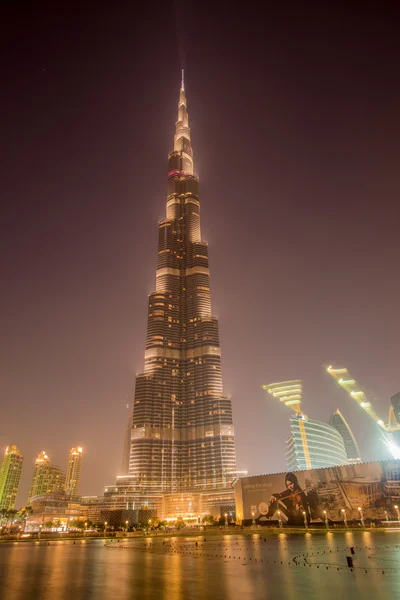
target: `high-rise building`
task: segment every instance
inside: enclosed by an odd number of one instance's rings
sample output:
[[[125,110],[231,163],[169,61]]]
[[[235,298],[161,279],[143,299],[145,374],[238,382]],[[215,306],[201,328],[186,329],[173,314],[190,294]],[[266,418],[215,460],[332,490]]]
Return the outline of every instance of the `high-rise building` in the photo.
[[[311,469],[343,465],[348,463],[345,446],[342,437],[335,427],[322,422],[310,419],[305,415],[297,413],[291,416],[290,420],[291,434],[286,443],[286,457],[287,467],[289,471],[298,470]]]
[[[327,467],[345,464],[348,462],[344,441],[341,434],[332,424],[328,424],[311,419],[302,412],[302,380],[290,380],[262,386],[267,392],[294,412],[290,418],[291,435],[286,442],[286,459],[288,470],[295,470]],[[343,420],[346,424],[348,432],[352,435],[347,423]]]
[[[0,467],[0,509],[13,509],[15,506],[16,498],[18,491],[22,471],[23,459],[22,453],[16,445],[9,445],[6,449]]]
[[[72,447],[69,453],[68,463],[65,482],[65,488],[67,495],[71,498],[77,498],[79,494],[79,488],[81,471],[82,467],[83,457],[83,452],[82,447]]]
[[[166,207],[166,216],[159,224],[158,259],[156,278],[156,289],[149,297],[147,334],[144,373],[137,374],[132,421],[129,467],[130,482],[136,490],[144,492],[169,493],[191,490],[209,490],[228,487],[236,468],[234,433],[231,400],[223,394],[218,321],[211,311],[210,278],[207,243],[202,240],[200,230],[199,178],[195,175],[184,83],[182,76],[173,151],[168,158],[168,183]]]
[[[391,403],[391,406],[393,410],[395,418],[398,424],[400,424],[400,392],[395,393],[390,399]]]
[[[356,463],[361,462],[360,452],[355,438],[347,422],[341,412],[337,409],[333,414],[330,419],[329,424],[333,426],[338,431],[342,438],[344,443],[347,457],[349,463]]]
[[[38,481],[40,469],[45,465],[50,465],[50,459],[46,452],[43,449],[38,455],[35,461],[34,469],[30,488],[28,494],[28,505],[30,500],[35,495],[35,493],[38,488]]]
[[[36,458],[32,480],[28,496],[28,503],[30,503],[31,498],[48,493],[55,492],[63,493],[65,484],[65,475],[61,468],[55,465],[52,465],[49,457],[45,451],[41,451]]]

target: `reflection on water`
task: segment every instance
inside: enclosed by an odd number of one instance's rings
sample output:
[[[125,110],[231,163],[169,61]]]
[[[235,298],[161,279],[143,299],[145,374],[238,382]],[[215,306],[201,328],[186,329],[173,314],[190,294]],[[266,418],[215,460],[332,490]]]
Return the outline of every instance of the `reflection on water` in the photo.
[[[115,541],[106,546],[102,540],[66,541],[61,542],[11,543],[0,543],[0,600],[125,600],[147,598],[160,600],[201,599],[279,600],[318,599],[335,600],[349,596],[352,600],[381,597],[400,598],[400,533],[339,533],[327,532],[326,534],[278,535],[227,536],[203,538],[158,538]],[[355,547],[354,571],[345,567],[350,545]]]

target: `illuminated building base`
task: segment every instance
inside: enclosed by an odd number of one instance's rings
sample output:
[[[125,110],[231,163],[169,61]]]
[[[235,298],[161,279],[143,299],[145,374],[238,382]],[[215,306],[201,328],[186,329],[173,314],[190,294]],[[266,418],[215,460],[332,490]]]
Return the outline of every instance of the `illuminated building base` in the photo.
[[[156,514],[159,519],[168,521],[181,520],[189,524],[198,524],[205,515],[211,515],[218,520],[227,513],[230,519],[235,514],[234,491],[231,486],[193,492],[180,492],[165,494],[153,493],[144,493],[134,487],[131,477],[118,477],[116,486],[108,486],[105,490],[104,498],[101,504],[103,510],[119,510],[148,511]]]

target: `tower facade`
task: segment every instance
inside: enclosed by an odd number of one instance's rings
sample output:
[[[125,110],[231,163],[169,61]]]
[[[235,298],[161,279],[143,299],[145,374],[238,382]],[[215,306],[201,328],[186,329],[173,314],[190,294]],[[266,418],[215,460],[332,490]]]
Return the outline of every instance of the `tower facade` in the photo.
[[[168,182],[166,208],[166,217],[159,223],[158,258],[156,277],[156,290],[149,295],[147,332],[144,373],[137,375],[132,420],[129,462],[129,476],[137,491],[163,493],[191,490],[210,490],[228,486],[236,469],[235,449],[231,402],[223,393],[218,321],[211,311],[210,280],[207,243],[201,239],[200,220],[199,181],[195,173],[184,83],[182,78],[174,140],[174,149],[168,158]]]
[[[65,490],[70,498],[78,498],[79,492],[80,478],[83,460],[83,451],[82,447],[74,447],[69,451],[68,463],[65,482]]]
[[[13,509],[15,506],[16,498],[18,491],[22,471],[23,459],[22,453],[16,445],[9,445],[6,449],[0,467],[0,509]]]
[[[338,408],[333,414],[330,419],[329,424],[333,426],[340,434],[343,440],[345,446],[347,457],[349,463],[357,463],[361,462],[360,452],[355,438],[346,420]]]
[[[311,419],[302,412],[302,380],[291,380],[261,386],[267,392],[293,411],[290,420],[291,435],[286,442],[286,461],[288,470],[298,470],[320,468],[346,464],[348,462],[347,458],[343,428],[347,427],[346,431],[350,437],[354,437],[342,415],[337,411],[341,418],[340,423],[341,430],[339,432],[339,418],[336,414],[335,423],[328,424]]]
[[[344,442],[342,437],[335,427],[325,423],[310,419],[306,416],[302,414],[293,414],[290,419],[291,434],[286,443],[286,457],[287,467],[289,471],[298,470],[322,468],[340,465],[344,465],[348,463]]]
[[[28,505],[32,498],[39,495],[43,495],[47,493],[56,492],[63,493],[65,484],[65,475],[61,468],[55,465],[52,465],[49,457],[45,451],[41,451],[36,458],[32,480],[28,495]]]
[[[391,406],[393,410],[396,422],[400,425],[400,392],[398,392],[392,396],[390,397]]]

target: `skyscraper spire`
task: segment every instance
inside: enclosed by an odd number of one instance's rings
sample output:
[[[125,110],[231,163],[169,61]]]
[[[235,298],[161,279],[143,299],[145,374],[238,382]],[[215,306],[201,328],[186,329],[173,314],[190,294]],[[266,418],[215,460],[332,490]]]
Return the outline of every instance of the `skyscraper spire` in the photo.
[[[187,104],[184,86],[184,72],[182,69],[182,77],[178,107],[178,119],[175,126],[174,147],[174,151],[169,158],[170,166],[169,171],[174,170],[184,171],[186,173],[193,174],[193,153],[191,143],[190,130],[188,120]],[[171,167],[171,158],[175,157],[179,156],[179,160],[172,160],[172,161],[176,166]]]

